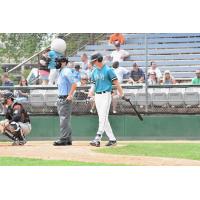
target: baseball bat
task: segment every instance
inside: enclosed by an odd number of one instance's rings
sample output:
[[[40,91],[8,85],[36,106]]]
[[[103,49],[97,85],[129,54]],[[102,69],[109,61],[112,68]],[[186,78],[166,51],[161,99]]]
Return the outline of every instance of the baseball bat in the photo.
[[[127,102],[129,102],[129,103],[137,115],[140,120],[143,121],[143,117],[141,115],[137,110],[135,106],[131,103],[130,99],[125,97],[123,97],[121,98]]]

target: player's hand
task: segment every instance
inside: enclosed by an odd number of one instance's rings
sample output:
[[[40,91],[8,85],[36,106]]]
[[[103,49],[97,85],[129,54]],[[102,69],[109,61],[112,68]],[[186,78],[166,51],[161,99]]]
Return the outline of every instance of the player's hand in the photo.
[[[120,94],[118,90],[118,94],[121,98],[125,96],[124,95],[123,93]]]
[[[94,92],[93,91],[89,91],[88,96],[90,98],[94,96]]]
[[[124,95],[120,98],[122,98],[122,100],[124,100],[128,102],[130,99],[124,96]]]
[[[72,95],[67,95],[69,96],[65,99],[68,101],[72,101],[73,97]]]

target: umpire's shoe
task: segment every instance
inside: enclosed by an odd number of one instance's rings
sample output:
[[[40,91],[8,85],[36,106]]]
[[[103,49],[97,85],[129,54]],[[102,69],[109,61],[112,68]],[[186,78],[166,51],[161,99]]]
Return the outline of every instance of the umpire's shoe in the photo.
[[[67,146],[72,145],[72,142],[70,141],[66,141],[58,140],[54,142],[53,145],[56,146],[66,146],[69,145]]]
[[[111,140],[109,141],[108,142],[105,146],[113,146],[117,145],[117,141],[116,140],[112,141]]]
[[[100,147],[100,141],[96,140],[94,140],[90,142],[90,144],[91,146]]]

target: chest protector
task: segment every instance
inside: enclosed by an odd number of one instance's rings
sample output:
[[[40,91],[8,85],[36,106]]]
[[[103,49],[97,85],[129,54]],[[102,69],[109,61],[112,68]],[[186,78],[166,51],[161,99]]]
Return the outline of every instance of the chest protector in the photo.
[[[30,119],[28,114],[26,110],[24,108],[22,104],[18,103],[15,103],[13,104],[7,108],[7,110],[5,116],[8,120],[22,122],[22,123],[26,123],[29,122],[30,124]]]

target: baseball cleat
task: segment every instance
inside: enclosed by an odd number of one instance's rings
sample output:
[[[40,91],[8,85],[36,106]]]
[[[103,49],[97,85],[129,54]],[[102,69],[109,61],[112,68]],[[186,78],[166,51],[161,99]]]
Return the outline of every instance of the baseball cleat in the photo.
[[[112,140],[108,141],[108,143],[104,146],[115,146],[117,143],[116,139],[115,141],[110,141]]]
[[[20,140],[19,143],[19,145],[24,145],[28,142],[25,140]]]
[[[90,142],[90,145],[93,146],[100,147],[100,141],[94,140]]]
[[[15,140],[12,144],[12,146],[22,146],[28,142],[25,140]]]

